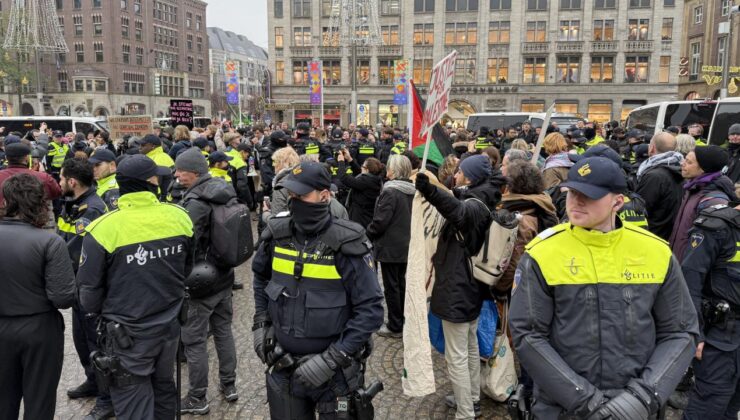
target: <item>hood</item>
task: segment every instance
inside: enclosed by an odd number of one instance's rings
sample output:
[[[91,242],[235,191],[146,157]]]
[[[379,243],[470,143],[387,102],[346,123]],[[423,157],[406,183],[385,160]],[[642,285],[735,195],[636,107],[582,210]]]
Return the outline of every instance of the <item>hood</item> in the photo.
[[[406,195],[410,195],[411,196],[415,195],[416,189],[414,185],[410,181],[406,180],[392,180],[385,183],[382,190],[390,189],[394,189],[399,191]]]
[[[678,172],[680,175],[680,166],[684,159],[683,155],[681,153],[673,151],[658,154],[651,157],[642,163],[638,169],[637,176],[638,181],[640,180],[646,171],[655,167],[663,166],[674,171],[674,168],[678,168]]]
[[[491,176],[489,178],[489,182],[495,187],[500,190],[508,184],[508,178],[503,175],[500,169],[493,169]]]
[[[545,163],[544,170],[552,168],[562,167],[569,168],[575,164],[570,160],[568,152],[562,152],[547,157]]]
[[[556,209],[550,196],[544,193],[538,194],[532,194],[528,195],[508,193],[502,196],[502,206],[509,211],[518,211],[527,207],[538,207],[544,211],[555,215]]]
[[[273,182],[273,188],[274,188],[282,182],[285,177],[289,174],[292,169],[293,168],[286,168],[284,169],[283,169],[274,177]]]
[[[211,177],[211,175],[207,174],[200,178],[185,194],[184,198],[188,199],[191,195],[198,199],[216,204],[225,204],[233,198],[236,198],[236,193],[232,186],[220,179]]]
[[[501,200],[501,193],[500,188],[494,185],[490,180],[469,188],[463,190],[460,197],[464,199],[471,198],[476,198],[482,201],[491,209],[495,208]]]

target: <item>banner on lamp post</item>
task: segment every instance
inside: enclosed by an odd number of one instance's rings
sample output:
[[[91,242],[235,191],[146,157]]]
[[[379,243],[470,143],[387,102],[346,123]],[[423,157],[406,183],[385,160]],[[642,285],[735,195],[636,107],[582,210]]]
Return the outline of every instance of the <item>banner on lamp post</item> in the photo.
[[[403,59],[401,60],[396,60],[394,64],[394,104],[401,105],[406,105],[408,102],[408,82],[409,76],[408,72],[409,66],[409,59]]]
[[[226,97],[228,105],[238,105],[240,104],[239,65],[237,62],[232,61],[228,61],[223,65],[225,66],[226,82]]]
[[[323,100],[322,68],[322,63],[317,60],[315,61],[310,61],[309,64],[308,74],[310,93],[310,105],[318,105],[322,104]]]

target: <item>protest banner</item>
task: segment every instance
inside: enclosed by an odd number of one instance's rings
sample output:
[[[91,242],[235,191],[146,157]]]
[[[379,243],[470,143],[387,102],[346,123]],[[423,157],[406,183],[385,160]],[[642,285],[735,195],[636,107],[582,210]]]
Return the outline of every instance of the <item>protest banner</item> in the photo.
[[[454,78],[457,51],[455,50],[436,64],[432,70],[430,86],[420,130],[421,135],[427,135],[426,141],[427,145],[422,161],[421,172],[425,171],[429,148],[428,145],[432,138],[431,133],[432,129],[440,120],[448,110],[449,94]]]
[[[110,116],[106,119],[110,129],[110,138],[113,140],[121,140],[125,135],[132,136],[143,137],[148,134],[151,134],[153,125],[151,116],[138,116]]]
[[[192,100],[171,99],[170,102],[170,116],[171,124],[174,128],[179,125],[186,125],[191,131],[193,128],[193,104]]]

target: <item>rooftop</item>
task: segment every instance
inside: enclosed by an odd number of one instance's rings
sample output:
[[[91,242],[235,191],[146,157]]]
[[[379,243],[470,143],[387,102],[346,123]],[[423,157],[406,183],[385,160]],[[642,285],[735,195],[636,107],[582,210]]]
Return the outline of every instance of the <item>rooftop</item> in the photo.
[[[209,38],[209,49],[221,50],[237,54],[242,54],[260,60],[268,60],[267,52],[262,48],[256,45],[245,36],[236,34],[230,31],[224,31],[222,28],[210,27],[207,30]]]

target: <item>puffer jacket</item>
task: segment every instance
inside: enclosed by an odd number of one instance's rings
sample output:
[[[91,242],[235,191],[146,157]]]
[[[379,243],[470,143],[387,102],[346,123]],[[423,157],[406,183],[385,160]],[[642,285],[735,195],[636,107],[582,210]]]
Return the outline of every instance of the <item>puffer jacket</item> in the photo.
[[[376,204],[373,219],[367,229],[367,236],[374,244],[375,259],[381,262],[392,263],[407,263],[409,246],[412,202],[416,191],[414,186],[409,180],[393,180],[385,183]]]
[[[683,187],[684,193],[674,224],[669,241],[672,250],[679,262],[683,260],[689,237],[688,233],[700,211],[715,205],[724,204],[736,200],[734,185],[730,179],[718,172],[704,175],[686,182]]]
[[[439,238],[436,252],[432,259],[435,275],[435,279],[431,299],[431,311],[441,319],[455,323],[471,322],[479,316],[483,298],[487,293],[482,284],[473,278],[471,257],[477,254],[484,242],[486,233],[491,221],[491,210],[495,208],[501,199],[501,190],[488,179],[482,183],[469,188],[456,189],[454,197],[436,187],[425,199],[438,210],[445,219]]]
[[[543,232],[528,245],[517,269],[510,310],[510,324],[516,353],[535,383],[533,414],[535,418],[554,419],[563,414],[584,418],[602,403],[602,390],[610,399],[627,387],[655,402],[654,410],[665,403],[693,359],[698,328],[697,316],[679,264],[664,241],[642,229],[620,222],[617,217],[617,229],[607,233],[562,224]]]

